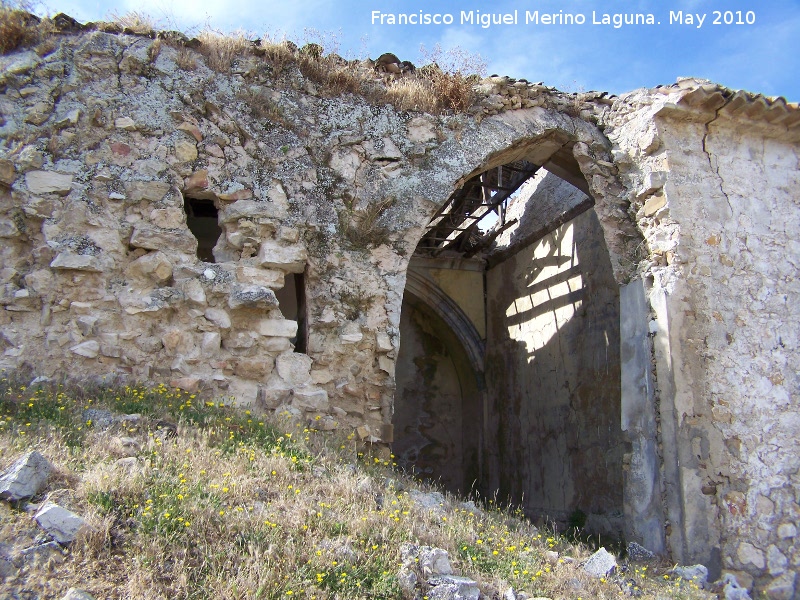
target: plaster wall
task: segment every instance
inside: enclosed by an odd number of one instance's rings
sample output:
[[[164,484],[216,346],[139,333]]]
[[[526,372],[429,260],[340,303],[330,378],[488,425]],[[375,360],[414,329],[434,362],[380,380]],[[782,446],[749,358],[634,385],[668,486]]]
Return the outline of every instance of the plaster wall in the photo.
[[[491,469],[501,494],[523,504],[531,516],[547,515],[564,525],[572,512],[579,510],[590,516],[588,527],[604,534],[618,534],[622,515],[622,461],[625,450],[620,428],[619,293],[596,214],[591,209],[520,251],[487,272],[488,307],[487,380],[491,438],[496,441]]]
[[[480,461],[482,397],[477,385],[477,378],[462,347],[453,332],[433,311],[420,301],[410,296],[404,300],[400,326],[402,339],[397,364],[393,451],[399,465],[425,479],[441,482],[449,491],[467,493],[478,487],[480,475]]]

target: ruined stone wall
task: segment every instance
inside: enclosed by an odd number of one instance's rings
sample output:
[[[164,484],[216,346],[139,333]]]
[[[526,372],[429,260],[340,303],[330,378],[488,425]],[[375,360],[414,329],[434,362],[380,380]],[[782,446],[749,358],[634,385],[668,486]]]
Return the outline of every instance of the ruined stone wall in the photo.
[[[752,574],[778,598],[794,595],[797,569],[798,474],[797,311],[792,299],[797,297],[798,107],[693,81],[610,99],[601,94],[564,95],[527,82],[492,77],[477,86],[477,101],[467,114],[433,116],[374,105],[352,94],[325,98],[295,65],[279,73],[256,55],[240,56],[224,72],[210,70],[203,55],[146,38],[97,32],[53,38],[46,46],[0,57],[0,368],[28,367],[43,375],[161,381],[291,413],[324,429],[356,428],[363,440],[390,441],[403,294],[410,257],[432,215],[467,178],[489,168],[524,158],[538,164],[566,160],[591,194],[616,284],[644,282],[650,311],[647,329],[653,341],[652,397],[643,392],[642,401],[661,417],[654,433],[644,433],[661,466],[664,524],[673,558]],[[211,203],[221,229],[219,240],[201,240],[215,262],[201,262],[186,218],[194,203]],[[275,292],[297,273],[305,289],[305,333],[281,311]],[[307,339],[306,353],[292,351],[298,334]]]
[[[608,132],[620,153],[625,152],[634,166],[626,172],[638,192],[634,207],[651,254],[644,271],[652,309],[651,333],[655,335],[656,383],[660,405],[665,504],[671,523],[669,541],[678,560],[705,562],[713,571],[732,570],[745,580],[752,576],[774,598],[793,598],[798,563],[796,524],[800,514],[798,429],[800,425],[796,353],[800,313],[792,299],[798,297],[797,269],[800,167],[796,135],[781,127],[767,129],[747,123],[710,90],[686,98],[631,95],[624,100],[639,106],[638,118],[629,113],[624,125]]]
[[[280,407],[323,428],[358,427],[364,439],[379,439],[391,418],[394,368],[405,266],[414,246],[407,235],[426,223],[434,204],[420,195],[390,194],[385,187],[446,138],[444,120],[423,116],[413,119],[354,97],[333,101],[318,97],[310,84],[296,70],[278,85],[252,56],[228,74],[210,70],[196,53],[192,70],[179,60],[177,50],[147,38],[96,33],[59,39],[51,53],[40,56],[31,49],[1,58],[0,100],[2,151],[2,314],[3,368],[31,367],[41,375],[164,381],[272,409]],[[283,318],[275,295],[289,274],[305,274],[308,355],[292,352],[291,340],[298,335],[297,322]],[[223,235],[212,241],[214,264],[197,259],[197,240],[187,226],[186,206],[195,200],[213,203]],[[416,181],[433,193],[437,186]]]

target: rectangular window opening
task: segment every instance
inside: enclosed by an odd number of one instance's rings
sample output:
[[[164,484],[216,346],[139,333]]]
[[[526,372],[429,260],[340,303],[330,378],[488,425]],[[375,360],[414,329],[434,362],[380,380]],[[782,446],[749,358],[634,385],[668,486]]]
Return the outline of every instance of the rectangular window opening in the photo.
[[[290,340],[294,345],[294,351],[300,353],[307,353],[307,337],[306,296],[304,278],[304,274],[287,274],[284,279],[284,287],[275,292],[279,304],[279,308],[284,318],[296,321],[298,325],[297,335]]]

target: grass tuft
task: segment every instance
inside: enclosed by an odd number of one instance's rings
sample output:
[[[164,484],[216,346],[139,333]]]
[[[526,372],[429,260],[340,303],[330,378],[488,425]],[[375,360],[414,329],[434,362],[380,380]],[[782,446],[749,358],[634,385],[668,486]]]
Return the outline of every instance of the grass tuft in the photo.
[[[5,0],[0,0],[0,55],[7,54],[21,47],[33,45],[39,42],[41,38],[40,20],[31,13],[31,5],[25,2],[9,2]]]

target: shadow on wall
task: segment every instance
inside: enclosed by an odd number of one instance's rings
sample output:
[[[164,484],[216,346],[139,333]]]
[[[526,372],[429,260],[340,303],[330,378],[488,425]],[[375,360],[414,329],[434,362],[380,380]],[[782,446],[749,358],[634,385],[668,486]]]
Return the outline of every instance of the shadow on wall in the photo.
[[[398,357],[394,416],[395,438],[392,448],[399,466],[423,479],[438,481],[451,492],[468,493],[477,483],[479,476],[480,418],[482,400],[475,375],[466,353],[455,335],[439,316],[407,290],[402,307],[400,330],[402,341]]]
[[[575,515],[587,514],[586,530],[605,535],[618,536],[622,528],[623,506],[623,456],[625,449],[620,423],[619,295],[599,222],[591,209],[505,260],[487,273],[488,329],[486,372],[488,401],[487,444],[487,487],[498,490],[499,500],[521,505],[530,518],[548,518],[564,528]]]

